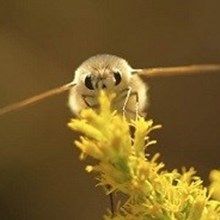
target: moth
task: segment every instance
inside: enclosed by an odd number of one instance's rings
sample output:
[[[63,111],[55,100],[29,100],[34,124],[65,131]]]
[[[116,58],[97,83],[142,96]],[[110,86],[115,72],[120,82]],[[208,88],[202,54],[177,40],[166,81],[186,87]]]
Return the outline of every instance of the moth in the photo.
[[[129,117],[133,117],[138,114],[145,116],[148,103],[148,97],[147,93],[148,87],[142,80],[140,76],[149,78],[154,77],[164,77],[176,75],[183,75],[198,74],[204,72],[215,72],[220,71],[220,65],[216,64],[206,64],[185,66],[173,67],[162,67],[139,69],[135,69],[130,66],[126,60],[115,55],[101,54],[92,57],[83,62],[76,70],[75,72],[73,81],[22,101],[0,108],[0,116],[10,112],[15,111],[54,95],[69,91],[69,95],[68,104],[72,112],[77,116],[84,109],[90,107],[94,109],[98,107],[98,103],[97,98],[100,90],[105,90],[108,92],[112,92],[116,94],[116,98],[114,99],[112,104],[114,109],[123,114]]]

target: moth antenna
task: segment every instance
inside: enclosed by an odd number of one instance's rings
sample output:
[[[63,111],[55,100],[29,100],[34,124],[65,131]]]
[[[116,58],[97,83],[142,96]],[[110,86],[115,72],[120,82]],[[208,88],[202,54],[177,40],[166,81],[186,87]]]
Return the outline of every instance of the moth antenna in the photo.
[[[134,68],[133,73],[137,73],[139,75],[145,76],[150,78],[153,77],[165,77],[170,76],[187,75],[191,75],[209,72],[216,72],[220,71],[220,64],[200,64],[198,65],[181,66],[173,67],[160,67],[141,69],[135,69]]]
[[[49,97],[52,96],[63,93],[64,92],[68,90],[72,87],[76,85],[75,83],[71,82],[66,84],[65,84],[61,86],[55,88],[42,93],[31,97],[26,99],[19,102],[14,103],[10,105],[6,106],[2,108],[0,108],[0,116],[1,116],[7,113],[14,111],[16,111],[25,107],[31,104],[33,104]]]

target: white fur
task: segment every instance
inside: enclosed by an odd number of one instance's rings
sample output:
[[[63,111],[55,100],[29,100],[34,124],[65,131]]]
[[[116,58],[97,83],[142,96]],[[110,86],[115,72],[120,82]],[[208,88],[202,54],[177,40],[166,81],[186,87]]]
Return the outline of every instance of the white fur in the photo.
[[[92,74],[96,77],[102,77],[104,78],[101,82],[107,86],[106,90],[114,92],[117,96],[114,103],[113,100],[113,107],[120,112],[122,112],[123,107],[125,100],[123,93],[126,89],[131,88],[131,92],[137,92],[139,101],[138,106],[138,110],[140,114],[144,113],[148,102],[147,97],[147,86],[140,78],[137,74],[132,75],[133,70],[126,60],[116,56],[112,55],[100,55],[94,56],[90,58],[85,61],[79,66],[75,72],[75,76],[73,81],[77,85],[71,89],[69,97],[69,106],[71,110],[74,114],[78,115],[81,110],[88,107],[83,99],[82,95],[88,96],[92,96],[95,98],[87,97],[86,100],[91,106],[97,104],[97,96],[100,89],[90,90],[85,86],[84,80],[87,75]],[[134,95],[129,98],[126,106],[126,110],[127,114],[132,115],[135,113],[136,104],[136,100]],[[115,84],[113,72],[118,71],[121,73],[122,79],[120,84],[116,86]]]

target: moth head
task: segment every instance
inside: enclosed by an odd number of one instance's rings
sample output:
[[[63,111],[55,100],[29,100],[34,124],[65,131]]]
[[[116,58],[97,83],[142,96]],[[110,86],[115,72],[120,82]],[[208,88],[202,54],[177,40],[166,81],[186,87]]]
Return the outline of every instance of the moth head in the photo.
[[[131,76],[133,70],[127,62],[127,61],[122,58],[112,55],[98,55],[90,58],[81,64],[77,69],[75,73],[75,80],[74,78],[75,83],[79,84],[83,84],[84,88],[90,91],[93,91],[103,89],[118,89],[123,88],[127,86]]]

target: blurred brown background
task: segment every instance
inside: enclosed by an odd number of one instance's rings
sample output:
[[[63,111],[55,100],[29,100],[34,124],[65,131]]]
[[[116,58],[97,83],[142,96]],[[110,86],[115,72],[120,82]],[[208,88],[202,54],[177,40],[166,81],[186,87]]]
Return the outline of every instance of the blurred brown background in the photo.
[[[107,53],[119,55],[127,59],[133,67],[171,66],[200,63],[220,63],[220,1],[154,1],[140,0],[108,1],[104,0],[82,1],[60,0],[30,1],[7,0],[0,3],[0,107],[70,81],[73,77],[74,69],[84,60],[92,55],[99,53]],[[49,99],[18,112],[12,113],[0,118],[0,220],[93,219],[100,219],[109,203],[108,197],[104,196],[102,189],[94,187],[96,181],[84,171],[85,163],[79,162],[79,151],[73,147],[72,143],[76,136],[67,128],[66,124],[71,116],[67,107],[67,95],[63,94]],[[220,121],[219,117],[220,107],[219,103],[220,91],[220,73],[186,77],[161,78],[149,80],[151,99],[150,116],[158,123],[162,123],[164,127],[160,132],[155,132],[155,136],[159,142],[153,151],[160,151],[169,169],[194,166],[202,177],[207,181],[209,170],[220,167],[219,155],[220,151]]]

